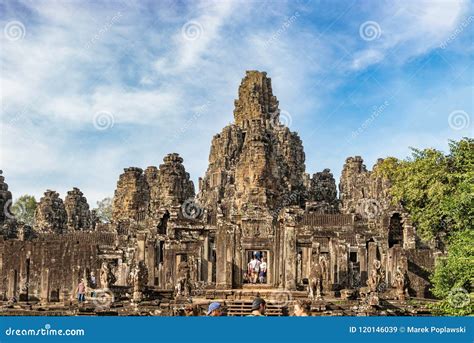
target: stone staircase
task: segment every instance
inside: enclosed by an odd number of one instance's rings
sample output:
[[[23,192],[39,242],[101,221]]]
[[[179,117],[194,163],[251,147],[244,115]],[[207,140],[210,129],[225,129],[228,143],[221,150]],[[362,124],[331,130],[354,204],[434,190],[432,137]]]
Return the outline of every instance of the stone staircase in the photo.
[[[227,310],[227,316],[247,316],[251,314],[252,310],[252,300],[228,300],[224,303]],[[287,306],[282,305],[269,302],[267,302],[266,307],[266,316],[288,316],[288,310]]]

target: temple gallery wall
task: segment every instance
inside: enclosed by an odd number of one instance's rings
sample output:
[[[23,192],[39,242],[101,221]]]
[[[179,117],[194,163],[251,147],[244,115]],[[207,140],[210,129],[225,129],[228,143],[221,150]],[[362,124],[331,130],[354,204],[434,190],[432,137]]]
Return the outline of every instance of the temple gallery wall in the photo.
[[[387,293],[394,298],[429,297],[428,273],[432,269],[437,251],[419,240],[408,214],[401,205],[392,203],[388,190],[391,184],[376,173],[379,161],[370,171],[359,156],[346,158],[339,185],[328,168],[310,175],[306,171],[303,144],[297,133],[280,123],[278,99],[272,93],[271,81],[264,72],[248,71],[240,84],[234,111],[234,122],[213,137],[210,149],[208,170],[199,181],[197,193],[181,157],[176,153],[167,154],[159,166],[125,168],[118,180],[113,200],[113,212],[111,223],[101,223],[80,190],[74,187],[63,199],[54,190],[47,190],[37,205],[34,227],[28,227],[4,211],[0,215],[0,298],[46,302],[59,302],[71,299],[80,279],[90,282],[92,276],[97,278],[97,287],[128,295],[138,301],[161,291],[173,292],[174,296],[192,296],[206,291],[254,288],[305,291],[312,297],[345,295],[354,290]],[[7,208],[12,198],[4,177],[0,175],[0,206]],[[265,275],[253,275],[252,264],[265,262]]]

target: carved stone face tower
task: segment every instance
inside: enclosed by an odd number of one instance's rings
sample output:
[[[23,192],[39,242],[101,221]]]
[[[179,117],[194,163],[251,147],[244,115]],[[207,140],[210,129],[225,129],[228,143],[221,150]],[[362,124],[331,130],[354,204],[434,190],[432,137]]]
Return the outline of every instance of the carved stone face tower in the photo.
[[[222,132],[213,138],[209,160],[209,166],[205,176],[200,183],[199,201],[205,208],[221,207],[227,216],[236,213],[248,214],[254,210],[266,212],[275,217],[280,208],[297,203],[302,192],[305,168],[303,147],[299,136],[280,123],[277,98],[272,93],[271,81],[264,72],[248,71],[239,88],[239,98],[235,100],[234,123],[224,128]]]

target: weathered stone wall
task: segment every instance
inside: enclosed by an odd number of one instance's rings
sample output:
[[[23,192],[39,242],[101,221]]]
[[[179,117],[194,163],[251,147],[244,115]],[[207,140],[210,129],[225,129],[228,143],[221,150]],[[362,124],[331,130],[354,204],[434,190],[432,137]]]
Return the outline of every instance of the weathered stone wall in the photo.
[[[87,230],[91,229],[92,220],[91,215],[87,201],[83,194],[78,188],[74,187],[73,190],[67,192],[64,203],[67,214],[67,225],[68,231],[83,230]]]
[[[134,167],[124,168],[124,173],[120,175],[113,201],[113,210],[112,217],[114,222],[118,223],[125,220],[144,221],[147,212],[149,199],[149,187],[145,179],[142,168]]]
[[[2,263],[0,263],[0,298],[10,299],[14,296],[19,299],[25,296],[27,289],[31,300],[35,299],[49,301],[69,300],[71,296],[75,296],[75,289],[81,277],[87,279],[90,272],[95,272],[98,276],[101,264],[99,257],[99,246],[103,245],[113,247],[116,241],[116,235],[112,233],[90,232],[76,232],[69,234],[45,234],[36,239],[30,241],[14,240],[3,240],[0,236],[0,256]]]
[[[332,173],[331,173],[329,169],[325,169],[321,172],[314,173],[312,178],[308,180],[307,190],[306,207],[307,211],[317,212],[318,213],[336,213],[339,211],[338,204],[336,183]]]
[[[140,168],[132,167],[126,168],[118,181],[113,203],[113,220],[117,223],[131,220],[140,223],[146,222],[150,225],[156,226],[162,218],[165,211],[169,210],[173,207],[181,206],[184,201],[195,196],[194,185],[185,169],[182,158],[175,152],[164,157],[164,163],[158,167],[150,166],[144,171]]]
[[[11,203],[12,198],[12,194],[11,193],[8,189],[8,185],[9,184],[5,183],[5,179],[3,175],[2,174],[1,176],[2,172],[0,169],[0,224],[2,224],[7,218],[6,214],[9,209],[9,208],[8,204]]]
[[[63,200],[59,197],[59,193],[52,190],[47,190],[44,195],[40,200],[35,211],[35,223],[34,228],[36,232],[41,233],[58,233],[58,234],[66,232],[67,225],[67,214]]]
[[[368,171],[360,156],[347,158],[343,168],[339,186],[341,206],[341,212],[346,213],[357,213],[363,217],[372,219],[380,216],[392,210],[400,210],[400,207],[392,205],[389,193],[390,184],[388,180],[377,174],[376,170],[378,166],[383,160],[381,159],[375,164],[372,171]]]
[[[304,162],[305,158],[301,140],[296,133],[292,132],[279,121],[278,102],[272,92],[270,79],[266,77],[266,73],[248,71],[239,89],[239,97],[235,102],[235,108],[234,112],[235,124],[226,127],[221,133],[213,138],[209,159],[209,166],[204,178],[200,181],[200,191],[198,198],[201,205],[217,212],[217,207],[222,207],[227,215],[234,213],[244,213],[258,209],[273,212],[278,211],[285,206],[300,202],[299,196],[293,194],[304,193]]]

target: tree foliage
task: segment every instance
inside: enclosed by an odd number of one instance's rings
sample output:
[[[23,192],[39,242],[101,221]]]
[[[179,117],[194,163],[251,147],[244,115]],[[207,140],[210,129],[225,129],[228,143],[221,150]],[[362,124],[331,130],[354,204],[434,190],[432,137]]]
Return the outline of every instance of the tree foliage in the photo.
[[[95,209],[97,217],[102,223],[110,223],[112,219],[112,200],[109,196],[100,201],[97,201],[97,208]]]
[[[390,190],[394,202],[401,203],[410,214],[420,236],[427,240],[436,237],[443,239],[448,244],[447,253],[444,257],[438,258],[434,272],[431,277],[433,294],[442,300],[433,307],[439,314],[462,315],[472,314],[474,309],[473,289],[474,279],[474,140],[470,138],[464,138],[459,141],[451,141],[449,145],[450,152],[446,155],[436,149],[412,150],[412,156],[404,161],[388,157],[376,171],[389,179],[392,183]]]
[[[30,226],[34,226],[34,214],[36,209],[37,203],[34,196],[28,195],[23,195],[17,199],[11,207],[11,211],[17,220],[26,224]]]
[[[410,214],[413,221],[416,225],[418,234],[425,239],[430,239],[437,236],[441,233],[450,233],[455,231],[474,228],[474,139],[465,138],[459,141],[450,141],[450,152],[447,156],[440,151],[433,149],[418,150],[413,148],[411,157],[405,160],[398,160],[394,158],[387,158],[377,170],[392,181],[390,192],[393,197],[394,202],[401,203]]]
[[[451,315],[468,315],[474,313],[474,291],[473,287],[474,279],[474,230],[462,230],[454,233],[449,240],[449,247],[446,256],[438,259],[435,270],[431,277],[431,280],[434,286],[432,289],[433,294],[443,300],[435,305],[434,309],[439,313]]]

